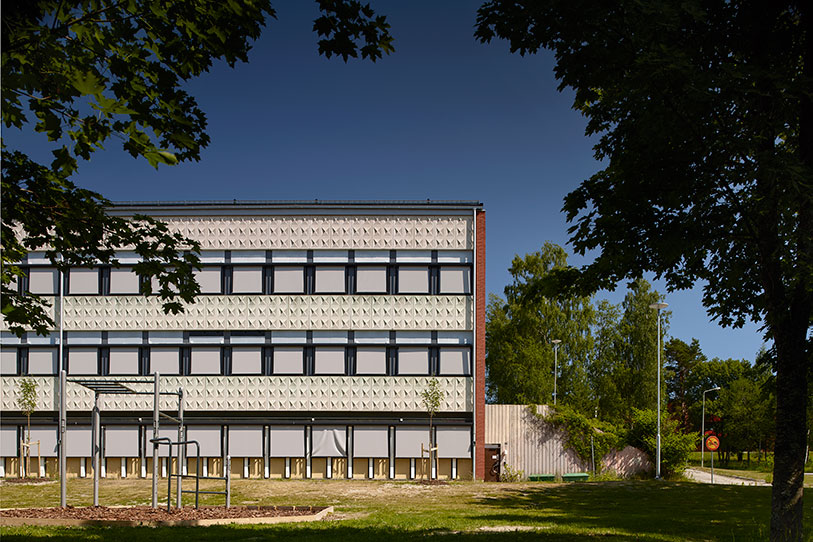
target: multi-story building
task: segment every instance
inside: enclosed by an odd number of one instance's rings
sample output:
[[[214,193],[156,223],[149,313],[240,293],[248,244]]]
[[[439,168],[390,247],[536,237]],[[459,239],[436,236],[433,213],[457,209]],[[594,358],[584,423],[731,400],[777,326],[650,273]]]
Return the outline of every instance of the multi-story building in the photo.
[[[124,250],[119,255],[120,267],[72,268],[62,279],[43,254],[30,253],[24,263],[27,275],[18,287],[53,298],[55,322],[62,316],[63,348],[59,348],[59,331],[44,337],[29,333],[20,339],[2,331],[0,450],[2,475],[15,477],[20,469],[21,441],[26,421],[16,402],[19,379],[29,376],[38,382],[38,406],[31,419],[31,441],[38,441],[43,458],[41,474],[57,473],[58,369],[67,370],[67,474],[85,476],[90,473],[92,391],[70,380],[128,380],[131,389],[151,389],[133,382],[159,371],[162,390],[184,389],[186,437],[201,442],[202,469],[216,473],[230,455],[234,475],[247,477],[378,478],[408,479],[434,473],[439,479],[484,477],[485,217],[480,202],[392,202],[205,202],[116,204],[109,212],[119,215],[148,214],[166,221],[171,229],[200,242],[203,267],[197,275],[202,294],[179,315],[165,315],[158,297],[139,295],[140,279],[129,267],[138,261]],[[101,396],[102,476],[149,476],[151,472],[152,397],[148,395],[107,395]],[[444,398],[434,421],[439,460],[431,467],[421,448],[429,445],[428,417],[420,397],[432,378],[438,379]],[[160,407],[170,414],[177,408],[174,397],[165,397]],[[164,420],[161,432],[175,440],[177,428]],[[162,472],[175,467],[162,460]]]

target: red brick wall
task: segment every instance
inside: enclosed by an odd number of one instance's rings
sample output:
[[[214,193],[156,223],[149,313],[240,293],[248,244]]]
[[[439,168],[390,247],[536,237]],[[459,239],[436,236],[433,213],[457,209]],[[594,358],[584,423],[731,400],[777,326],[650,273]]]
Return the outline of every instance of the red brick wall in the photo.
[[[475,335],[476,347],[475,418],[475,461],[476,467],[475,478],[480,480],[484,479],[485,473],[485,349],[485,321],[486,297],[486,241],[485,212],[481,210],[476,212],[476,229],[475,252],[477,274],[475,288],[475,307],[474,312],[476,336]]]

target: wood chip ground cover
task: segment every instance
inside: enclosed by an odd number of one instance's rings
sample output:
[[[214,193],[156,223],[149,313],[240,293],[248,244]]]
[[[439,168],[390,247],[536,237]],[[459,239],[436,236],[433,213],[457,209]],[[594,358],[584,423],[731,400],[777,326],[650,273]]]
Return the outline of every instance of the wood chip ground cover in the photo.
[[[208,506],[198,509],[187,507],[180,510],[174,509],[168,512],[165,508],[154,509],[148,506],[120,507],[69,507],[63,508],[33,508],[0,510],[0,517],[91,520],[116,521],[182,521],[212,519],[298,516],[311,515],[322,511],[325,507],[300,506],[296,507],[282,506],[241,506],[226,508],[222,506]]]

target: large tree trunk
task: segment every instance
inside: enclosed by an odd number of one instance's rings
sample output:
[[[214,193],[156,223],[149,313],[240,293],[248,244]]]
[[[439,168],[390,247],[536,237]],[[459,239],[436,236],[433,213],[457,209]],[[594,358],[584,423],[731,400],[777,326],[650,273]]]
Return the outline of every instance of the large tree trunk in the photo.
[[[803,501],[804,455],[806,442],[806,410],[808,398],[807,373],[807,364],[805,348],[805,326],[796,326],[803,328],[803,332],[792,338],[791,333],[777,333],[775,339],[777,355],[777,370],[776,385],[777,391],[776,436],[771,506],[771,541],[801,541],[803,536]]]
[[[796,248],[800,278],[787,296],[773,296],[775,284],[765,283],[765,293],[768,303],[768,326],[773,335],[777,357],[776,391],[777,395],[775,454],[771,509],[771,540],[775,542],[788,540],[801,542],[803,535],[803,486],[807,428],[808,378],[811,353],[807,352],[807,338],[813,304],[810,293],[811,279],[809,272],[813,263],[813,211],[809,196],[803,199],[798,213]],[[799,153],[808,181],[813,175],[813,101],[808,93],[803,93],[800,99],[799,122]],[[805,42],[803,48],[803,77],[809,80],[813,75],[813,12],[809,3],[803,2],[799,4],[802,26],[805,32]],[[781,280],[781,275],[769,276],[762,278]]]

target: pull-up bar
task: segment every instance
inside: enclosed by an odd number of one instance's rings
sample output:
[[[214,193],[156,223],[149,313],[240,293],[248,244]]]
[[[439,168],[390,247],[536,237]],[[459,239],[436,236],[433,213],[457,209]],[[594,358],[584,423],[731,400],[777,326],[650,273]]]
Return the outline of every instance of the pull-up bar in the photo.
[[[153,437],[150,441],[153,445],[152,507],[157,509],[158,449],[158,441],[160,424],[159,419],[162,415],[178,424],[178,441],[183,441],[183,420],[184,398],[183,388],[179,388],[177,392],[160,392],[160,374],[157,372],[152,375],[153,391],[137,391],[123,384],[150,384],[150,379],[139,380],[131,379],[102,380],[82,379],[66,379],[66,370],[60,370],[59,449],[60,495],[60,507],[66,507],[66,435],[67,431],[66,396],[66,382],[76,383],[94,392],[94,406],[92,412],[92,457],[93,479],[93,506],[99,506],[99,485],[101,454],[100,396],[104,394],[127,395],[153,395]],[[178,419],[160,412],[160,395],[172,395],[178,397]],[[181,474],[183,453],[181,448],[178,455],[178,469]],[[171,459],[169,468],[171,471]]]

